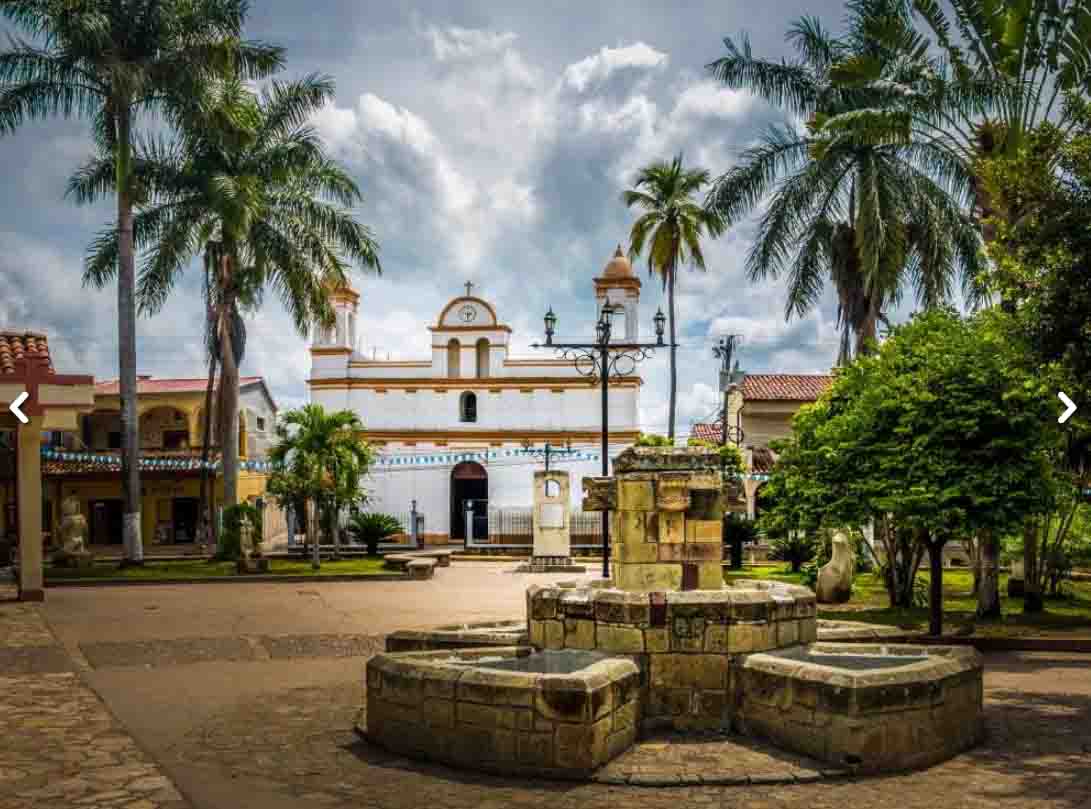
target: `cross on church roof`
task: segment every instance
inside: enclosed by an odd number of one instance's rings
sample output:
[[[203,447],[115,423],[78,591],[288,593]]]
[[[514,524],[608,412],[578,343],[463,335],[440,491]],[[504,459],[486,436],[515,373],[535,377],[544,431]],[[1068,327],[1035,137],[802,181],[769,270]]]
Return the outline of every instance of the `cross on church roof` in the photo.
[[[471,296],[471,292],[474,285],[472,281],[468,281],[465,283],[466,291],[466,296]]]

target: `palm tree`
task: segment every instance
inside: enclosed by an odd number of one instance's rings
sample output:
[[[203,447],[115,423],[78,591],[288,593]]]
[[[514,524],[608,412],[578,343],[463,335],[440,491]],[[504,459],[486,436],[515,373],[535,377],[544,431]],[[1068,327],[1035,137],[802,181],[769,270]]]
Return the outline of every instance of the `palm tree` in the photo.
[[[135,267],[133,248],[133,207],[141,192],[131,181],[133,129],[141,112],[157,112],[173,123],[206,81],[229,70],[249,78],[262,78],[282,66],[281,49],[239,40],[248,5],[247,0],[72,0],[66,3],[43,0],[0,0],[0,14],[32,38],[13,38],[7,51],[0,53],[0,134],[12,132],[26,120],[58,116],[90,119],[98,146],[112,157],[119,243],[115,253],[118,301],[119,379],[122,415],[122,468],[124,511],[124,542],[126,561],[139,563],[143,557],[140,530],[139,440],[136,401],[136,347]]]
[[[191,260],[201,253],[210,279],[206,298],[221,371],[219,417],[226,507],[237,501],[238,449],[238,373],[246,344],[242,308],[260,306],[263,292],[270,288],[280,297],[299,333],[334,322],[328,292],[346,284],[350,261],[379,271],[378,247],[368,228],[356,221],[349,207],[361,201],[360,189],[344,170],[328,158],[315,131],[305,122],[334,95],[332,80],[317,75],[288,83],[273,81],[257,96],[236,79],[219,83],[214,94],[184,122],[174,143],[149,141],[138,144],[135,173],[147,195],[134,220],[135,243],[146,252],[137,289],[142,312],[158,312]],[[72,190],[80,200],[93,201],[109,184],[113,175],[112,157],[105,155],[85,166],[72,180]],[[100,282],[111,275],[118,246],[116,229],[101,234],[89,262],[88,275]]]
[[[338,544],[339,524],[338,516],[342,508],[362,499],[361,482],[373,460],[373,455],[369,446],[358,437],[364,427],[354,412],[346,410],[327,413],[321,405],[311,404],[286,413],[276,426],[277,440],[269,455],[275,469],[269,483],[269,491],[283,503],[295,503],[300,496],[313,504],[318,513],[330,515],[335,553]],[[314,567],[319,565],[318,542],[313,530],[313,519],[308,518],[306,531],[314,552]]]
[[[716,180],[705,203],[727,223],[736,223],[767,201],[747,263],[748,275],[755,281],[787,275],[786,317],[803,316],[819,302],[827,277],[837,290],[841,343],[839,364],[869,349],[889,308],[900,302],[907,281],[914,287],[919,304],[928,307],[944,302],[952,294],[953,276],[960,276],[964,290],[976,297],[974,282],[983,264],[976,233],[962,209],[965,201],[954,197],[920,165],[922,157],[943,158],[935,147],[862,137],[860,112],[871,99],[866,89],[839,86],[830,75],[835,64],[863,54],[880,63],[889,63],[889,54],[875,44],[864,25],[868,15],[899,0],[864,0],[849,5],[853,12],[846,35],[833,37],[817,19],[803,18],[790,26],[787,37],[799,56],[792,63],[754,58],[745,35],[738,44],[727,38],[727,55],[708,66],[726,86],[748,89],[807,123],[772,126],[755,146],[743,151],[738,164]]]
[[[927,145],[947,159],[929,162],[929,168],[944,182],[960,185],[971,194],[985,241],[991,241],[995,233],[990,218],[1002,214],[1003,202],[990,200],[978,173],[980,161],[993,157],[1014,157],[1028,134],[1050,120],[1067,132],[1078,123],[1068,99],[1091,93],[1091,2],[1084,0],[993,2],[989,0],[950,0],[950,13],[936,0],[886,0],[886,8],[870,10],[864,24],[868,35],[899,60],[897,73],[885,73],[879,63],[851,54],[834,65],[832,75],[839,87],[866,89],[871,99],[868,109],[860,112],[860,120],[868,122],[866,135],[856,126],[858,136]]]
[[[701,270],[707,269],[700,241],[705,236],[718,236],[722,230],[720,216],[702,207],[694,198],[708,183],[711,175],[705,170],[684,168],[680,153],[669,162],[656,162],[639,171],[633,188],[623,192],[622,199],[627,207],[643,211],[631,227],[629,256],[631,261],[637,259],[647,246],[648,273],[659,275],[668,295],[670,346],[670,386],[668,436],[673,442],[675,433],[677,385],[675,288],[678,268],[688,263]]]

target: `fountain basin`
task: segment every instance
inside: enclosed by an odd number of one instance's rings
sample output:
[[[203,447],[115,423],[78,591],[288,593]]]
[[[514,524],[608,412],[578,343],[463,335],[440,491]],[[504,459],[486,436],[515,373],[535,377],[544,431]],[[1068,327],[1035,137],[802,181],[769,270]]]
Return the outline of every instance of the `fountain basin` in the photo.
[[[636,738],[640,715],[639,670],[634,662],[592,651],[574,650],[535,651],[531,646],[379,654],[367,662],[366,736],[385,748],[402,754],[485,771],[581,779],[631,746]]]
[[[734,727],[740,732],[768,739],[778,746],[842,767],[848,766],[864,772],[893,771],[931,766],[977,744],[982,735],[982,659],[973,648],[890,644],[820,643],[745,656],[735,662],[732,673],[735,695]]]
[[[732,657],[817,640],[815,595],[804,587],[768,582],[748,582],[743,585],[714,590],[635,592],[606,587],[531,587],[528,591],[529,642],[543,649],[591,649],[632,656],[641,667],[645,697],[642,724],[646,730],[669,727],[675,730],[728,729],[731,723],[731,690],[730,665]]]
[[[386,652],[393,652],[516,646],[527,645],[527,628],[525,620],[512,621],[484,622],[441,626],[431,630],[423,631],[404,630],[392,633],[386,638]]]

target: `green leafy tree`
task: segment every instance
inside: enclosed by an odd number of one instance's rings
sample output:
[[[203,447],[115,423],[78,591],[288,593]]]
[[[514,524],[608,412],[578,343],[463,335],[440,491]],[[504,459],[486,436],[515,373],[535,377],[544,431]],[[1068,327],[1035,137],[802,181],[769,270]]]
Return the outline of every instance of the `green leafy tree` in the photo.
[[[1013,331],[1024,345],[1030,365],[1078,403],[1091,401],[1091,237],[1085,214],[1091,204],[1091,107],[1084,102],[1071,102],[1068,117],[1074,123],[1067,131],[1050,122],[1028,134],[1015,157],[995,157],[981,162],[982,185],[998,207],[993,221],[994,237],[988,248],[995,265],[989,279],[1001,296],[1014,322]],[[1043,609],[1043,594],[1053,564],[1063,561],[1084,490],[1091,486],[1091,416],[1081,407],[1059,431],[1053,466],[1057,487],[1056,509],[1037,512],[1028,519],[1023,532],[1026,611],[1033,612]]]
[[[668,428],[668,439],[675,439],[677,389],[675,289],[678,269],[687,264],[702,270],[707,269],[701,242],[707,236],[716,237],[723,231],[719,214],[705,210],[695,199],[710,181],[709,172],[699,169],[685,169],[680,153],[669,162],[656,162],[639,171],[632,189],[623,192],[622,198],[627,207],[642,211],[631,227],[629,257],[635,261],[647,248],[647,262],[649,273],[658,275],[667,291],[670,344],[670,382]]]
[[[1025,514],[1039,509],[1050,496],[1049,467],[1051,403],[1046,384],[1015,360],[998,313],[990,311],[966,320],[945,309],[920,314],[896,329],[874,356],[862,358],[838,374],[831,388],[816,405],[802,410],[793,421],[794,462],[813,482],[804,489],[802,514],[812,520],[821,504],[828,524],[860,525],[881,515],[898,533],[912,541],[907,550],[918,557],[926,548],[930,559],[930,632],[942,632],[942,549],[946,542],[979,530],[999,534],[1021,526]]]
[[[0,135],[12,132],[26,120],[59,116],[89,119],[97,145],[112,157],[110,188],[116,191],[118,245],[112,258],[117,279],[120,389],[122,435],[121,448],[124,513],[123,536],[126,559],[138,563],[143,557],[140,530],[139,438],[136,399],[136,323],[133,207],[141,199],[142,189],[134,180],[132,150],[135,128],[141,113],[157,114],[170,123],[177,123],[209,80],[231,73],[250,80],[265,77],[282,65],[281,49],[240,39],[248,2],[241,0],[0,0],[0,15],[31,38],[11,38],[8,50],[0,52]],[[105,282],[93,275],[84,280]]]
[[[708,66],[720,81],[732,88],[749,90],[794,118],[791,122],[769,128],[757,145],[744,151],[736,166],[715,181],[705,204],[732,225],[762,207],[757,235],[746,262],[751,280],[787,278],[786,317],[803,316],[819,303],[827,278],[836,289],[842,338],[839,363],[868,351],[888,310],[898,304],[906,287],[913,287],[920,306],[933,307],[948,301],[957,282],[974,298],[974,280],[982,268],[978,236],[960,201],[935,181],[926,163],[950,161],[941,149],[930,144],[909,144],[894,137],[865,137],[869,109],[880,94],[866,87],[843,86],[833,80],[837,64],[861,59],[887,77],[897,70],[896,54],[868,33],[868,19],[900,4],[895,0],[851,1],[845,33],[836,37],[815,18],[805,17],[791,25],[786,37],[797,53],[793,61],[757,59],[746,37],[723,40],[728,53]]]
[[[215,94],[181,122],[178,138],[172,143],[148,142],[138,145],[134,172],[146,193],[135,219],[135,244],[145,252],[138,290],[142,311],[158,312],[194,257],[203,257],[210,344],[217,350],[221,370],[219,419],[224,471],[224,502],[230,506],[237,501],[238,441],[239,397],[239,368],[245,349],[244,309],[257,309],[267,288],[281,299],[299,333],[333,324],[329,291],[345,285],[351,263],[379,270],[378,247],[368,228],[356,221],[350,207],[361,201],[360,190],[350,176],[327,156],[322,143],[307,120],[333,96],[333,81],[317,75],[292,82],[273,81],[257,96],[236,79],[218,83]],[[92,201],[112,185],[113,156],[105,155],[85,166],[72,180],[72,190],[81,200]],[[89,260],[88,276],[102,284],[115,270],[118,245],[117,230],[102,233]]]
[[[267,488],[281,504],[294,503],[301,499],[311,503],[319,514],[338,514],[347,506],[360,503],[365,499],[361,484],[373,461],[373,451],[359,436],[363,426],[356,414],[347,410],[327,413],[321,405],[311,404],[286,412],[278,422],[276,429],[277,441],[270,453],[273,469]],[[338,544],[338,521],[335,516],[332,523],[332,536],[335,552]],[[308,519],[308,534],[314,542],[313,530]]]

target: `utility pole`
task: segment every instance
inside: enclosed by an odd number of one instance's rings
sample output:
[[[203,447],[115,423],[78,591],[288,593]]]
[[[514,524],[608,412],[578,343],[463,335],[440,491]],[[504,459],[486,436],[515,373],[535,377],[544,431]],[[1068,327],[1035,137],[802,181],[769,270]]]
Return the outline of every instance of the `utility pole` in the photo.
[[[741,335],[732,334],[722,336],[717,344],[713,349],[714,356],[721,360],[720,379],[720,389],[723,395],[723,403],[721,433],[721,444],[726,446],[728,442],[728,424],[729,396],[732,380],[732,360],[734,352]]]
[[[721,448],[727,447],[729,435],[728,419],[730,390],[734,387],[732,360],[740,334],[723,335],[713,350],[714,356],[721,360],[720,379],[720,387],[723,397],[721,421]],[[727,518],[728,512],[725,508],[722,526],[724,537],[730,548],[730,567],[735,570],[742,569],[742,541],[732,536],[727,536],[729,522]],[[727,486],[724,463],[721,455],[721,468],[722,484],[726,494]]]

